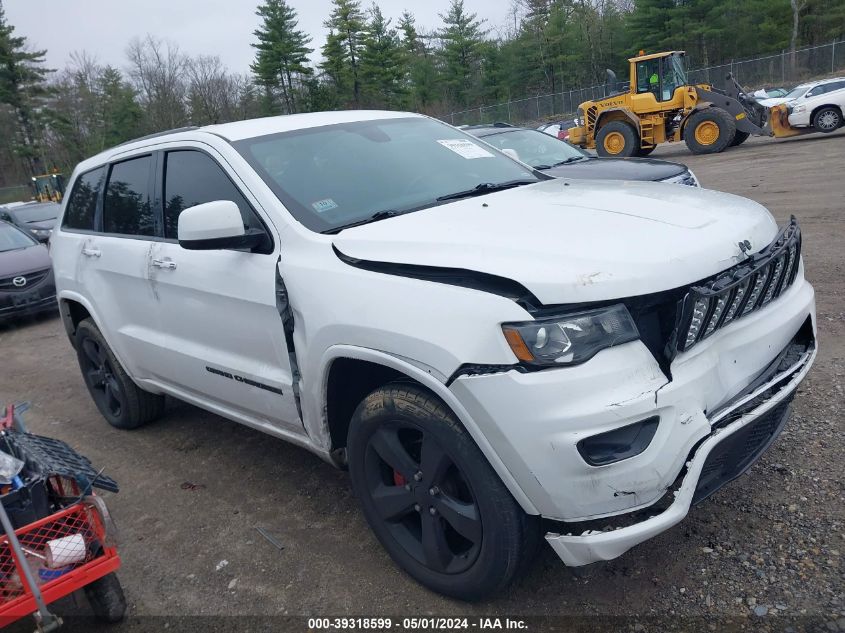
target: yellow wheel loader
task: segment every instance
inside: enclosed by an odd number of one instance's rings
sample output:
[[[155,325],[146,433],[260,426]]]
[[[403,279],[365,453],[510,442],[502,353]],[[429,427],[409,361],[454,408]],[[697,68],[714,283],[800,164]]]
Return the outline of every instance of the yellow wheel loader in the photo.
[[[599,156],[627,157],[648,155],[660,143],[684,141],[694,154],[716,153],[745,141],[750,135],[791,136],[802,132],[789,126],[784,105],[770,111],[745,92],[729,74],[726,89],[721,90],[705,84],[691,85],[687,80],[684,51],[672,51],[647,55],[642,54],[630,59],[630,85],[628,90],[609,95],[599,100],[586,101],[579,106],[580,126],[569,129],[569,142],[590,149],[595,149]],[[616,86],[616,76],[608,70],[609,85]]]

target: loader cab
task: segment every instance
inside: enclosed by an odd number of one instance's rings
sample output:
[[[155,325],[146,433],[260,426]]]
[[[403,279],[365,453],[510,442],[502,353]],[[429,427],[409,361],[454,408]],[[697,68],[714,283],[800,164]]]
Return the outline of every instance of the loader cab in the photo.
[[[687,85],[687,77],[685,67],[685,54],[682,50],[648,55],[642,55],[630,59],[631,92],[635,94],[652,94],[657,102],[666,102],[674,99],[676,89]]]

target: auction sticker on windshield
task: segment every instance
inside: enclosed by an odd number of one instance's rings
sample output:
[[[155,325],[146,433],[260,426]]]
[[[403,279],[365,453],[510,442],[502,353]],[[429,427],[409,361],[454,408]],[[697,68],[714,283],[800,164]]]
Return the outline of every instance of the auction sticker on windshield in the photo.
[[[491,153],[470,141],[462,139],[448,139],[436,141],[441,145],[467,159],[471,159],[493,157]]]

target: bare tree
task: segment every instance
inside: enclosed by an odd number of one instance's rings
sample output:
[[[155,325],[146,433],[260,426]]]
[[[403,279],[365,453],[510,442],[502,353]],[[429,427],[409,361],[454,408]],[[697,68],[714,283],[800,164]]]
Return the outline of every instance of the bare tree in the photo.
[[[237,103],[237,88],[235,80],[227,71],[218,56],[201,55],[188,60],[185,67],[189,83],[188,92],[188,98],[191,122],[197,125],[213,124],[232,119]]]
[[[131,41],[126,52],[130,64],[128,72],[140,97],[146,116],[148,128],[152,131],[165,130],[186,124],[188,120],[187,102],[188,82],[187,71],[188,61],[174,42],[161,40],[148,34],[144,39],[135,38]]]

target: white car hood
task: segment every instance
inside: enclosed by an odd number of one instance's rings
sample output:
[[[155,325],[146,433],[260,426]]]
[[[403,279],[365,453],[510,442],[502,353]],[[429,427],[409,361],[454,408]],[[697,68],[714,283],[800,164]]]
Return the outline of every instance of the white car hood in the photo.
[[[754,253],[769,244],[777,234],[777,224],[765,208],[752,201],[732,195],[680,185],[646,182],[554,180],[463,200],[344,230],[333,239],[334,246],[345,255],[359,260],[463,269],[501,276],[521,283],[545,305],[630,297],[680,287],[722,271],[743,259],[738,243],[749,239]]]
[[[757,99],[757,102],[762,106],[771,108],[776,105],[784,104],[793,100],[791,98],[778,97],[774,98],[769,98]]]

